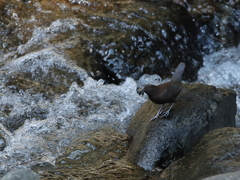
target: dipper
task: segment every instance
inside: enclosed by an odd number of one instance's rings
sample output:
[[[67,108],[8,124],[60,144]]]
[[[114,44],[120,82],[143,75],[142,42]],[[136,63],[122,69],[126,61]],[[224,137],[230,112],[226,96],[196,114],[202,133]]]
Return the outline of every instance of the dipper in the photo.
[[[159,115],[163,113],[164,114],[160,117],[166,117],[170,114],[169,113],[175,102],[175,100],[181,91],[182,87],[181,80],[182,82],[182,75],[185,68],[185,63],[181,62],[177,67],[170,81],[166,83],[158,85],[159,86],[151,85],[146,85],[142,90],[137,93],[141,94],[146,93],[151,101],[157,104],[162,104],[158,112],[154,117],[150,119],[150,121],[156,119]],[[172,103],[172,104],[168,110],[164,112],[161,111],[161,110],[165,103]]]

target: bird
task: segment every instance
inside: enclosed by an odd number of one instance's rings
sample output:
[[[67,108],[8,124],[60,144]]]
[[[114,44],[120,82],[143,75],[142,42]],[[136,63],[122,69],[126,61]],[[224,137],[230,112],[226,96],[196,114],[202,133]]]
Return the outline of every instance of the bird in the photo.
[[[185,68],[185,63],[181,62],[180,62],[175,71],[170,81],[156,86],[156,85],[149,84],[144,86],[144,88],[140,90],[138,90],[138,93],[141,94],[145,93],[147,94],[149,99],[154,103],[158,104],[162,104],[162,105],[156,115],[152,118],[149,120],[151,121],[155,119],[161,114],[163,115],[160,117],[167,117],[174,104],[177,97],[180,93],[182,88],[181,80],[182,82],[182,75]],[[165,103],[172,103],[172,104],[168,110],[164,112],[162,112],[162,109]]]

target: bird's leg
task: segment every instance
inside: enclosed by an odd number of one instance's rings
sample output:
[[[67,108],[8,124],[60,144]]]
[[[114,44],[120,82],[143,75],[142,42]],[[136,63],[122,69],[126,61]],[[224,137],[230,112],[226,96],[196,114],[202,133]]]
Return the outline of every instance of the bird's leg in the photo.
[[[172,104],[168,110],[164,112],[162,116],[160,117],[167,117],[168,116],[170,111],[172,108],[174,104],[173,102]]]
[[[162,105],[155,116],[149,120],[151,121],[157,118],[162,112],[161,110],[164,105]]]

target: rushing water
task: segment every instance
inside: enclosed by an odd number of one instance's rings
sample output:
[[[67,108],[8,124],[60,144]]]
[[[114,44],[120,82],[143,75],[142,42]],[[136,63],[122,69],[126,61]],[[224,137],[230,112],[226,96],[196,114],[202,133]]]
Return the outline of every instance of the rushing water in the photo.
[[[226,88],[235,90],[237,93],[237,107],[236,124],[239,128],[240,124],[240,108],[239,110],[240,102],[240,85],[239,87],[240,73],[239,69],[240,67],[240,46],[236,47],[234,47],[226,49],[220,51],[204,57],[204,67],[200,69],[198,81],[204,83],[211,85],[213,85],[220,88]]]
[[[21,167],[32,167],[47,163],[54,166],[56,158],[64,152],[64,148],[69,145],[72,140],[80,134],[83,134],[103,126],[111,126],[120,132],[124,132],[132,117],[147,97],[138,95],[136,91],[137,87],[147,83],[157,84],[161,83],[161,78],[157,75],[144,75],[138,82],[128,77],[121,85],[106,84],[104,80],[95,80],[91,78],[91,73],[80,67],[91,66],[86,61],[81,62],[84,54],[93,53],[92,42],[88,41],[89,31],[98,34],[102,34],[102,29],[98,27],[98,23],[106,17],[99,18],[95,13],[102,14],[106,11],[116,15],[113,5],[109,2],[105,4],[99,1],[94,2],[82,1],[69,1],[73,4],[81,4],[81,9],[77,6],[70,7],[62,2],[54,1],[50,4],[46,1],[34,1],[33,5],[37,10],[35,16],[30,1],[24,2],[31,16],[23,11],[18,12],[20,5],[7,5],[2,9],[4,3],[0,5],[0,10],[8,16],[1,25],[4,29],[0,32],[3,36],[0,43],[2,45],[0,65],[0,148],[0,174],[4,174],[10,170]],[[205,57],[204,66],[199,72],[199,81],[221,87],[233,89],[239,92],[238,80],[240,76],[239,67],[239,47],[226,49]],[[133,43],[141,49],[140,55],[148,56],[146,47],[152,45],[148,38],[137,39],[132,36]],[[142,19],[131,5],[132,1],[127,8],[131,7],[131,14],[123,7],[121,14],[137,21]],[[108,27],[113,27],[118,32],[118,22],[111,19],[112,23],[105,22]],[[121,54],[109,49],[107,54],[101,51],[107,60],[114,52],[124,59]],[[149,13],[146,9],[140,8],[141,12],[151,18],[155,18],[154,14]],[[107,31],[108,39],[122,38],[112,33]],[[73,9],[76,16],[70,18],[68,12]],[[113,60],[114,65],[125,66],[119,61]],[[130,29],[135,32],[138,25],[133,25]],[[87,20],[85,16],[92,13],[91,20]],[[155,56],[162,56],[160,52],[156,50]],[[116,7],[122,7],[121,3],[116,2]],[[91,11],[86,11],[88,6],[92,6]],[[182,36],[175,36],[177,42]],[[176,30],[175,26],[170,23],[172,29]],[[239,113],[236,119],[239,126]],[[163,29],[161,35],[167,35]],[[14,20],[7,25],[3,23]],[[148,36],[154,36],[148,32]],[[100,42],[101,38],[95,38]],[[62,15],[63,10],[66,14]]]
[[[59,156],[70,142],[79,135],[98,128],[105,125],[109,125],[121,131],[124,131],[131,118],[145,99],[141,97],[136,93],[136,83],[133,79],[129,78],[120,86],[114,85],[104,85],[102,81],[95,81],[89,77],[86,80],[83,87],[79,87],[76,83],[72,84],[68,92],[56,98],[50,102],[40,95],[32,95],[25,93],[16,93],[12,94],[8,93],[9,89],[1,87],[1,107],[7,106],[11,107],[12,111],[9,115],[5,114],[6,118],[13,119],[28,116],[23,125],[18,130],[13,133],[2,127],[2,134],[5,134],[7,146],[1,153],[0,162],[1,160],[1,171],[4,172],[5,170],[23,166],[28,166],[28,167],[47,162],[54,165],[55,158]],[[45,119],[39,121],[36,116],[45,111]]]

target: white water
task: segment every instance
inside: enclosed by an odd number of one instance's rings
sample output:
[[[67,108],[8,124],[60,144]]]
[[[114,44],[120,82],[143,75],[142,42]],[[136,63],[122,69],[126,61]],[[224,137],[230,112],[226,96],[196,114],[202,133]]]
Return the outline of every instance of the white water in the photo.
[[[136,87],[147,83],[160,84],[161,78],[156,75],[151,76],[145,75],[137,82],[128,77],[125,82],[119,86],[111,84],[105,86],[103,80],[96,81],[86,75],[85,71],[72,63],[68,63],[69,60],[58,54],[51,47],[37,52],[28,54],[20,58],[14,59],[1,68],[1,73],[7,72],[11,74],[19,71],[23,72],[28,71],[35,75],[36,68],[42,68],[43,75],[47,75],[52,66],[78,74],[79,78],[84,80],[84,86],[80,87],[77,83],[73,82],[67,93],[63,94],[51,101],[45,98],[40,94],[29,94],[28,92],[12,93],[8,88],[4,86],[5,78],[1,78],[0,95],[1,93],[0,104],[2,108],[7,105],[12,107],[10,114],[5,117],[1,114],[1,118],[9,118],[13,120],[18,117],[29,112],[29,117],[21,127],[13,133],[9,131],[1,124],[1,132],[4,136],[7,142],[7,147],[0,153],[1,171],[5,171],[19,167],[29,167],[46,162],[54,165],[56,158],[64,152],[64,148],[75,138],[80,135],[106,125],[114,127],[117,131],[124,132],[132,117],[146,99],[146,96],[139,96],[136,91]],[[239,91],[238,81],[240,78],[238,48],[230,48],[205,57],[204,67],[199,71],[199,82],[214,85],[218,87],[233,89]],[[31,112],[37,108],[47,110],[45,119],[38,120],[34,117],[31,117]],[[239,114],[237,121],[239,126]],[[239,105],[239,95],[237,101]]]
[[[103,126],[108,125],[114,127],[117,131],[124,132],[132,117],[146,99],[146,96],[139,96],[136,91],[136,87],[147,83],[160,84],[161,78],[156,75],[151,76],[146,75],[137,82],[128,77],[121,86],[113,85],[105,85],[102,80],[96,81],[90,78],[84,70],[76,66],[71,60],[68,55],[59,49],[69,48],[73,47],[76,43],[74,39],[66,43],[55,44],[53,47],[48,41],[60,32],[74,29],[81,22],[75,19],[54,21],[49,27],[35,29],[32,37],[26,44],[19,46],[16,51],[5,55],[1,58],[0,77],[0,118],[1,122],[8,121],[14,121],[22,117],[27,117],[24,124],[16,131],[12,133],[0,123],[0,132],[6,141],[7,146],[4,150],[0,152],[0,172],[5,172],[20,167],[29,167],[46,162],[54,166],[56,158],[64,152],[64,148],[69,145],[72,140],[80,135]],[[239,82],[240,78],[239,63],[239,48],[230,48],[205,57],[204,66],[199,72],[199,82],[236,90],[239,94]],[[6,84],[8,78],[19,72],[31,74],[32,79],[48,78],[57,83],[66,83],[61,81],[50,72],[53,68],[64,71],[66,74],[71,73],[75,73],[76,77],[84,82],[84,86],[80,87],[77,83],[73,82],[69,89],[66,93],[57,96],[52,100],[47,99],[41,94],[32,94],[27,91],[22,91],[14,94]],[[39,51],[28,53],[32,47],[38,47],[40,43],[41,47]],[[2,113],[10,106],[10,114]],[[43,114],[42,118],[36,117],[36,115]],[[237,121],[239,127],[239,115],[237,115]],[[19,58],[18,55],[27,54]],[[237,102],[239,106],[239,96]]]
[[[0,68],[0,132],[2,135],[1,142],[6,141],[6,148],[0,152],[0,173],[5,174],[7,171],[21,167],[31,167],[47,163],[54,165],[56,158],[64,152],[64,148],[70,144],[73,139],[90,131],[98,129],[103,126],[111,126],[120,132],[124,132],[132,117],[146,99],[146,96],[139,96],[136,91],[137,84],[132,78],[127,78],[123,84],[119,86],[111,84],[105,86],[103,80],[95,81],[87,75],[86,71],[78,67],[62,49],[73,47],[78,40],[73,39],[66,43],[58,43],[53,46],[48,42],[59,32],[63,32],[69,30],[74,30],[75,26],[82,22],[71,19],[54,21],[49,27],[41,27],[34,30],[32,38],[25,44],[19,46],[16,51],[3,55],[0,60],[2,64]],[[45,79],[56,86],[63,84],[68,86],[68,82],[62,81],[61,75],[68,78],[68,74],[72,74],[72,78],[73,82],[66,93],[58,95],[53,93],[53,99],[48,99],[40,92],[34,93],[30,90],[22,91],[13,91],[14,87],[8,86],[9,79],[16,76],[21,76],[24,74],[28,74],[33,82],[44,82]],[[16,131],[12,132],[7,126],[20,122],[25,122]],[[84,86],[80,86],[73,80],[80,80],[84,82]],[[41,50],[30,52],[33,47]],[[54,72],[59,70],[63,74],[58,74]],[[18,58],[19,54],[23,56]]]
[[[18,130],[13,133],[6,130],[6,128],[2,129],[7,141],[7,146],[2,153],[0,151],[0,159],[1,165],[0,170],[13,169],[17,167],[28,167],[47,162],[54,165],[56,158],[64,152],[64,148],[69,145],[72,140],[80,135],[107,125],[114,127],[117,131],[124,132],[128,123],[132,117],[139,108],[141,104],[145,101],[144,97],[140,96],[136,93],[137,83],[132,79],[128,77],[123,84],[119,86],[111,84],[109,85],[104,85],[102,80],[96,81],[88,77],[85,82],[83,87],[79,87],[77,83],[72,84],[68,92],[55,99],[51,102],[41,97],[41,95],[32,95],[25,93],[10,94],[6,88],[2,87],[1,96],[0,102],[1,106],[9,105],[13,106],[12,111],[9,115],[13,119],[27,112],[31,112],[35,107],[47,109],[46,119],[38,120],[38,121],[30,117]]]
[[[239,128],[240,126],[240,94],[240,46],[236,47],[234,47],[220,51],[204,57],[204,67],[200,69],[199,74],[198,82],[216,86],[216,87],[223,88],[232,89],[236,91],[237,93],[237,103],[238,109],[237,107],[236,124]]]

